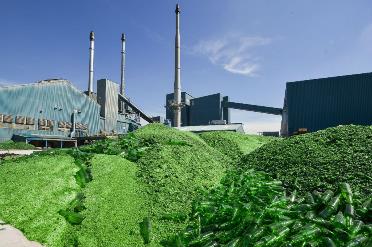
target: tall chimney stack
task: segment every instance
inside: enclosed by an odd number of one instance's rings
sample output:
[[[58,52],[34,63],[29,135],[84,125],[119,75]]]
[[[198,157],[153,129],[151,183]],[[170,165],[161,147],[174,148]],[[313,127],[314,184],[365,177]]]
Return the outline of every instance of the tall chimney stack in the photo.
[[[126,51],[125,44],[126,40],[125,35],[126,34],[122,33],[121,40],[122,44],[121,53],[121,77],[120,90],[120,94],[124,95],[125,89],[125,57]]]
[[[93,94],[93,79],[94,67],[93,69],[94,61],[94,39],[95,41],[94,33],[92,30],[90,33],[90,45],[89,52],[90,50],[89,67],[89,73],[88,90],[88,94],[89,96]]]
[[[181,91],[180,70],[180,42],[179,21],[179,16],[180,12],[179,3],[178,5],[177,3],[175,12],[176,14],[176,26],[175,47],[175,70],[174,91],[174,127],[180,127],[181,125]]]

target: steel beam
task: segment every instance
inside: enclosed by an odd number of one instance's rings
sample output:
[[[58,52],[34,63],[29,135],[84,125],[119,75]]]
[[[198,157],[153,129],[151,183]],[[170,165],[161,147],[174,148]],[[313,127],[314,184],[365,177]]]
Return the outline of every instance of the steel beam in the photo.
[[[242,110],[257,112],[262,113],[274,115],[282,115],[283,110],[282,108],[278,108],[263,106],[247,104],[242,103],[230,102],[225,102],[223,101],[222,103],[224,108],[226,108]]]

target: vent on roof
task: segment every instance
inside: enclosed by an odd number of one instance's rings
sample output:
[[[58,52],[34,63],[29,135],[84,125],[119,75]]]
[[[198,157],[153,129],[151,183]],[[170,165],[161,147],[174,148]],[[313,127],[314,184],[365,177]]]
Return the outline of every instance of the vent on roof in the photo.
[[[68,80],[61,78],[49,78],[51,79],[47,79],[39,81],[38,83],[54,83],[65,82],[69,82]]]

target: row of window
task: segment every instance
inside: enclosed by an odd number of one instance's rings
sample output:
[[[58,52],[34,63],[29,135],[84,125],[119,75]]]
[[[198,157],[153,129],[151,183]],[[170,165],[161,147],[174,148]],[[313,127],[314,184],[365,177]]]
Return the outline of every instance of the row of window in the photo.
[[[20,116],[16,116],[14,122],[14,118],[13,115],[0,114],[0,123],[6,123],[11,124],[13,123],[21,125],[35,125],[35,119],[30,117]],[[54,122],[53,120],[43,119],[38,119],[37,121],[39,130],[49,130],[53,128],[54,126]],[[73,128],[72,123],[64,121],[58,121],[58,128],[67,130]],[[87,124],[79,123],[75,123],[75,128],[79,130],[88,130],[88,126]]]

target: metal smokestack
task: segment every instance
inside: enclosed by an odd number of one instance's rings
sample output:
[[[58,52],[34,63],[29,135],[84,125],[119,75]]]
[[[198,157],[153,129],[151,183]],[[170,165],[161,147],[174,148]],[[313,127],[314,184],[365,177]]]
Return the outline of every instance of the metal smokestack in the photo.
[[[94,63],[94,42],[95,38],[94,35],[94,31],[90,32],[90,45],[89,52],[90,50],[89,67],[89,73],[88,90],[88,95],[92,95],[93,93],[93,75],[94,71],[93,67]]]
[[[180,12],[179,3],[178,5],[177,3],[175,12],[176,14],[176,26],[175,47],[175,70],[174,91],[174,126],[176,127],[180,127],[181,125],[181,91],[180,70],[180,42],[179,21],[179,16]]]
[[[121,79],[120,90],[120,94],[124,95],[125,87],[125,53],[126,55],[125,42],[126,40],[125,35],[126,34],[122,33],[121,42],[122,40],[121,57]]]

